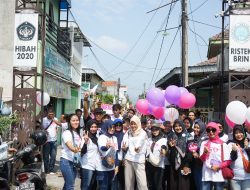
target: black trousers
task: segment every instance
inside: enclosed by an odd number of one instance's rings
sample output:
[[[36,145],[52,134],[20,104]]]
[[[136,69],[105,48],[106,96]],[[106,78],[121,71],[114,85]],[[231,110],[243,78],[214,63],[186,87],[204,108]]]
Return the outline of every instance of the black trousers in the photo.
[[[148,189],[151,190],[163,190],[162,187],[162,183],[163,179],[164,169],[160,167],[156,167],[151,164],[152,163],[146,162],[146,172],[148,185]]]

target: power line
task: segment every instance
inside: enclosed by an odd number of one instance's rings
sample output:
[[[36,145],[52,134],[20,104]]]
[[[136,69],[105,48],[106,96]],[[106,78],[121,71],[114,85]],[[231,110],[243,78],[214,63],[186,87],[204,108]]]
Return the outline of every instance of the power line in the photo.
[[[162,50],[163,45],[164,43],[165,35],[163,35],[160,48],[157,59],[156,65],[154,70],[153,75],[150,82],[149,87],[150,87],[153,81],[157,67],[158,67],[160,57]],[[166,31],[168,24],[171,12],[172,12],[172,7],[174,2],[177,2],[172,0],[170,6],[169,11],[167,17],[167,21],[166,23],[164,32],[166,32]]]
[[[216,26],[209,24],[199,21],[193,20],[194,19],[189,19],[189,21],[191,21],[204,25],[209,26],[214,28],[221,29],[221,27]]]
[[[91,52],[98,64],[101,70],[102,69],[107,75],[108,77],[110,74],[108,70],[106,70],[106,68],[102,65],[100,61],[90,46],[89,48]],[[111,78],[113,78],[112,76]]]
[[[136,70],[141,64],[144,60],[148,54],[148,53],[151,49],[152,48],[154,43],[155,43],[156,39],[158,36],[158,32],[157,32],[154,38],[150,44],[150,45],[142,57],[138,63],[135,67],[134,69],[136,72]],[[161,27],[160,26],[160,30],[165,24],[166,23],[168,22],[168,17],[169,17],[168,15],[170,14],[167,14],[166,18],[165,18],[163,23]],[[127,80],[133,73],[133,72],[129,74],[125,77],[124,81],[125,80]],[[155,71],[155,68],[154,69]]]
[[[91,43],[101,50],[113,57],[118,60],[122,61],[122,60],[128,64],[133,66],[137,65],[137,64],[126,61],[128,60],[123,60],[123,59],[111,53],[100,46],[96,43],[90,39],[86,37]],[[155,68],[150,67],[152,68],[148,67],[142,66],[140,67],[146,69],[151,70]]]
[[[151,23],[157,12],[156,10],[155,12],[152,16],[151,18],[142,32],[139,36],[139,37],[136,41],[132,47],[122,60],[120,62],[113,70],[114,72],[117,68],[121,67],[120,66],[124,61],[130,54],[132,51],[136,46],[146,31]],[[160,6],[162,4],[163,0],[161,0],[160,4],[158,5]]]
[[[208,46],[208,45],[205,39],[200,35],[191,29],[189,25],[188,24],[189,29],[192,33],[196,35],[203,41],[206,46]]]
[[[160,68],[156,78],[157,79],[166,61],[167,57],[168,57],[174,43],[176,39],[178,33],[180,29],[180,27],[179,27],[176,32],[170,46],[167,53],[165,57],[162,66],[161,64],[161,68]]]
[[[203,2],[196,8],[188,14],[188,15],[193,13],[199,9],[207,2],[209,1],[207,0],[206,0]]]
[[[202,59],[200,49],[198,43],[197,35],[194,35],[196,44],[198,51],[198,52],[200,58],[200,62],[202,62]],[[191,14],[190,12],[192,19],[193,20],[192,8],[191,1],[189,0],[190,7],[189,5],[190,9],[190,10]],[[196,32],[196,30],[194,22],[191,23],[193,23],[193,27],[195,34]]]
[[[172,3],[177,2],[180,0],[176,0],[176,1],[169,3],[166,4],[152,10],[145,13],[150,13],[154,11],[158,11],[157,10],[169,5],[172,5]]]

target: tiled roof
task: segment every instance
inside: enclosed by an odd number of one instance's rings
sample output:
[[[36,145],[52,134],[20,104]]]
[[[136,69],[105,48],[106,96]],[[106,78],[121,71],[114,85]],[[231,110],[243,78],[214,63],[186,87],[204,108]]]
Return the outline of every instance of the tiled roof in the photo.
[[[216,56],[212,58],[199,63],[196,65],[212,65],[217,63],[217,56]]]
[[[222,36],[222,33],[218,33],[220,34],[217,34],[213,36],[209,39],[209,41],[214,40],[221,40]],[[224,32],[224,39],[227,39],[228,41],[229,37],[229,29],[225,29]]]
[[[115,86],[117,86],[117,81],[104,81],[106,82],[102,82],[102,87]]]

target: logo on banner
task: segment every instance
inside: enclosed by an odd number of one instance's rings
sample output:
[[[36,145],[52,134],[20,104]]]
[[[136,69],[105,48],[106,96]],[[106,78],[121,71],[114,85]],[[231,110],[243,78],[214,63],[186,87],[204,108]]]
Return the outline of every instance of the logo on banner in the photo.
[[[232,36],[234,40],[240,43],[244,43],[248,41],[250,38],[250,30],[248,25],[243,23],[240,23],[236,25],[232,28]]]
[[[25,22],[21,24],[17,27],[16,31],[17,29],[17,34],[19,39],[23,41],[28,41],[32,40],[35,34],[36,29],[32,24],[28,22]]]

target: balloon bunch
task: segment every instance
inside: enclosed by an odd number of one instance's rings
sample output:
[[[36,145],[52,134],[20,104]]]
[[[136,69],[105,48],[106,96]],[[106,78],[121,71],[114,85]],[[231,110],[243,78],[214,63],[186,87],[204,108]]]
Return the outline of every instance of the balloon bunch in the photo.
[[[136,107],[138,111],[144,115],[148,115],[151,114],[157,119],[167,120],[172,122],[179,117],[179,115],[178,110],[172,107],[168,108],[165,108],[170,105],[172,105],[171,104],[183,109],[188,109],[194,106],[196,101],[196,100],[195,96],[191,93],[189,93],[187,89],[183,87],[178,87],[174,85],[170,85],[164,90],[162,90],[158,88],[152,88],[148,90],[146,95],[146,99],[139,99],[136,104]]]
[[[250,107],[246,108],[248,107],[242,102],[237,100],[231,102],[227,105],[226,110],[225,120],[228,126],[232,128],[237,124],[241,125],[245,123],[245,125],[250,126]]]

